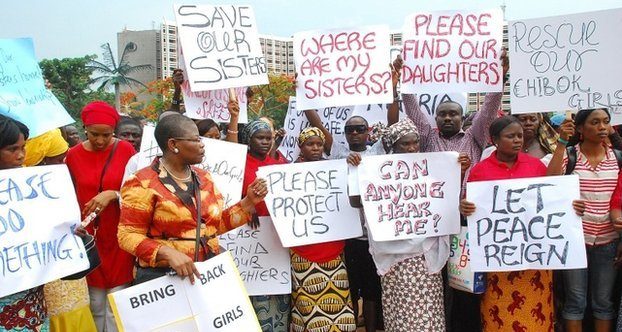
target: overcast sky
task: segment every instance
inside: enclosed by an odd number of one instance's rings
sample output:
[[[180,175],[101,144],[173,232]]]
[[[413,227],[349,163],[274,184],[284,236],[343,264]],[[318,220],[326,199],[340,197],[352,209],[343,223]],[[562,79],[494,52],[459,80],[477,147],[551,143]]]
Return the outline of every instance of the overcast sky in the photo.
[[[388,24],[391,29],[399,30],[406,15],[415,11],[472,8],[483,9],[501,6],[503,0],[383,0],[263,0],[229,1],[219,0],[183,2],[163,0],[2,0],[3,17],[0,21],[0,38],[30,37],[34,39],[38,59],[83,56],[87,54],[100,54],[100,45],[109,41],[116,49],[116,33],[126,28],[132,30],[157,29],[164,18],[174,20],[173,3],[196,4],[204,3],[215,4],[250,4],[255,10],[259,33],[280,36],[290,36],[298,31],[376,24]],[[510,20],[559,15],[622,7],[622,0],[506,0],[506,19]]]

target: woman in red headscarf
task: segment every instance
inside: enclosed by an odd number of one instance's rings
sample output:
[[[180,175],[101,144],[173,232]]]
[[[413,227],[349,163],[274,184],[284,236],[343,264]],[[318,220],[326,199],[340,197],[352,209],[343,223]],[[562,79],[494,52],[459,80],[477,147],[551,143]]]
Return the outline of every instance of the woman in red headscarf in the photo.
[[[97,248],[101,259],[101,265],[87,276],[92,314],[99,331],[117,331],[113,315],[107,300],[107,294],[126,287],[132,280],[133,256],[118,247],[117,228],[120,214],[119,203],[119,193],[126,164],[135,151],[131,144],[113,137],[114,130],[119,120],[119,115],[113,107],[102,101],[94,101],[84,107],[81,117],[85,127],[87,140],[71,148],[67,154],[66,163],[72,176],[76,190],[78,202],[82,210],[83,220],[90,216],[96,216],[86,228],[89,233],[95,236]]]

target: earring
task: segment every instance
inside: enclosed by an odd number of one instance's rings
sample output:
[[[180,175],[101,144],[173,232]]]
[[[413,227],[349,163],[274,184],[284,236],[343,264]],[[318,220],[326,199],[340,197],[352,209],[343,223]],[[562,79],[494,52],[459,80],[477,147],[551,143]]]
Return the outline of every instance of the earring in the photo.
[[[179,149],[178,148],[174,148],[173,151],[176,155],[177,154],[179,153]]]

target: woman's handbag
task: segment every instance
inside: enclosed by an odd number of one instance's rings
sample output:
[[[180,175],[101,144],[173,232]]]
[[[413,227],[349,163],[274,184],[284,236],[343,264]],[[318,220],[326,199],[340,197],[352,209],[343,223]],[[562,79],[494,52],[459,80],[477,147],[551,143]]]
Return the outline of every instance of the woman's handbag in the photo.
[[[84,244],[85,250],[90,264],[89,268],[80,272],[61,278],[61,280],[77,280],[82,278],[89,274],[101,264],[101,262],[95,242],[95,237],[87,233],[79,236],[82,240]]]

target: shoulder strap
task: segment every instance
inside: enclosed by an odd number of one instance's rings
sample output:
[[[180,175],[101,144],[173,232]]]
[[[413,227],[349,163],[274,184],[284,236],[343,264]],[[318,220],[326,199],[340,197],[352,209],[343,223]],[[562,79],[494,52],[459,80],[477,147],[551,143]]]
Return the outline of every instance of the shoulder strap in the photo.
[[[201,239],[201,235],[200,233],[202,220],[201,205],[201,199],[200,182],[196,173],[191,168],[191,171],[193,182],[195,198],[195,205],[197,210],[196,217],[196,227],[195,244],[194,261],[198,263],[199,257],[199,248]]]
[[[106,160],[101,173],[99,183],[99,187],[98,192],[102,192],[103,190],[103,179],[105,175],[107,169],[113,157],[118,145],[118,139],[115,139],[115,141],[110,153],[109,154]]]
[[[621,171],[622,169],[622,151],[621,151],[617,149],[612,148],[612,150],[614,154],[617,161],[618,167]]]
[[[576,148],[573,144],[573,146],[566,146],[567,162],[565,174],[566,175],[568,175],[572,173],[576,165],[577,159],[577,153]]]

